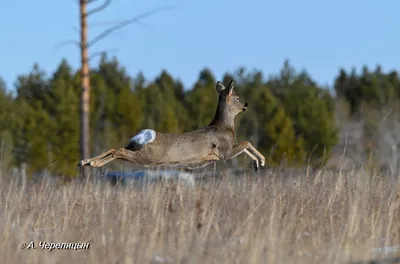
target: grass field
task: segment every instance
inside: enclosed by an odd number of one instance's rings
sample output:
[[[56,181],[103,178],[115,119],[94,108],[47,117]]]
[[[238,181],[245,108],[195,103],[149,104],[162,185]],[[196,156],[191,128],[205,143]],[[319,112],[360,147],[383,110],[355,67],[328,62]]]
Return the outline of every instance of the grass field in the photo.
[[[219,180],[200,181],[194,191],[175,184],[156,184],[145,190],[112,186],[108,184],[91,183],[86,185],[78,181],[60,185],[53,185],[46,181],[28,184],[23,189],[17,180],[1,179],[0,220],[0,255],[3,259],[2,263],[304,263],[347,263],[354,261],[400,256],[399,252],[379,253],[376,248],[400,244],[399,237],[400,225],[398,183],[387,177],[367,174],[361,170],[342,173],[338,172],[318,171],[309,176],[304,172],[293,176],[288,172],[261,173],[256,177],[236,177],[228,175]],[[41,249],[40,240],[45,248],[45,243],[90,243],[89,249]],[[36,249],[20,249],[20,244],[35,241]]]

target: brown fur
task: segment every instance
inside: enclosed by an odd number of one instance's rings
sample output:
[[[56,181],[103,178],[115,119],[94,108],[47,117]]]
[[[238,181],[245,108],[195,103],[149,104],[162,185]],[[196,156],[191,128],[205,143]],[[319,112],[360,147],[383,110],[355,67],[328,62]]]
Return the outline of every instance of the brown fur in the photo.
[[[142,145],[130,142],[126,147],[117,150],[112,149],[96,157],[81,161],[77,166],[85,166],[100,167],[113,160],[119,159],[146,166],[169,165],[173,165],[184,166],[188,168],[197,168],[206,166],[215,161],[220,160],[227,160],[235,157],[243,152],[247,154],[254,162],[254,166],[257,171],[260,164],[262,169],[265,164],[265,157],[253,147],[250,142],[245,141],[240,143],[235,143],[235,126],[234,121],[237,114],[246,111],[247,107],[247,103],[240,100],[234,89],[234,82],[231,81],[227,89],[221,82],[217,82],[216,87],[219,99],[215,115],[213,119],[209,125],[196,130],[179,134],[172,134],[157,132],[155,140],[149,143]]]

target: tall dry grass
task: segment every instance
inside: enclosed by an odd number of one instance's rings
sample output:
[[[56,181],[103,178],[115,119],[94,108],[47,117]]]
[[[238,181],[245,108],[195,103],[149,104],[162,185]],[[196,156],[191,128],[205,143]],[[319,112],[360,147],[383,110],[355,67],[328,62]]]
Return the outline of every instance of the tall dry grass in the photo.
[[[303,172],[294,176],[287,173],[267,173],[254,178],[227,176],[220,180],[200,182],[195,190],[187,189],[177,184],[157,184],[144,190],[112,186],[105,183],[91,183],[87,185],[80,182],[73,182],[63,185],[52,185],[46,181],[35,184],[29,182],[23,190],[16,180],[2,180],[0,188],[0,255],[3,263],[250,263],[347,263],[352,260],[365,260],[375,258],[391,257],[387,254],[379,254],[374,248],[399,244],[399,208],[398,183],[389,178],[376,175],[369,176],[361,170],[344,173],[320,171],[308,176]],[[52,243],[90,243],[90,248],[85,250],[55,249],[51,251],[39,247],[40,240]],[[36,249],[20,249],[19,244],[35,241]]]

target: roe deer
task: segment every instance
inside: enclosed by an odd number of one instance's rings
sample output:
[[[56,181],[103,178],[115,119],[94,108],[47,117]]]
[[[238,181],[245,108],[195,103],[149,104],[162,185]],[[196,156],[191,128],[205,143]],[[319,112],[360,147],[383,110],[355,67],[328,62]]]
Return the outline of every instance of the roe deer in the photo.
[[[85,166],[100,167],[111,161],[116,159],[125,160],[139,165],[148,166],[167,165],[184,166],[190,169],[201,168],[219,160],[226,160],[231,159],[244,152],[252,159],[255,171],[260,167],[263,169],[265,165],[265,158],[251,143],[247,141],[235,143],[235,127],[234,120],[236,115],[247,110],[248,103],[240,100],[238,95],[234,92],[234,81],[231,80],[227,89],[219,80],[216,84],[216,88],[218,95],[218,103],[215,115],[213,119],[209,125],[196,130],[179,134],[172,134],[157,132],[151,129],[145,129],[141,131],[131,139],[125,148],[115,149],[111,149],[93,158],[80,161],[77,166]]]

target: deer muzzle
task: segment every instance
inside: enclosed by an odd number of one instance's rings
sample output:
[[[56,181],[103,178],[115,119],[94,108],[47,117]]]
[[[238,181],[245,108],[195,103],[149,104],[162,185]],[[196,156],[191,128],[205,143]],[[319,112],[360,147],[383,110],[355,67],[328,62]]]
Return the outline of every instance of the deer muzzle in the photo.
[[[242,111],[246,111],[247,109],[248,104],[249,103],[245,102],[243,107],[242,110]]]

